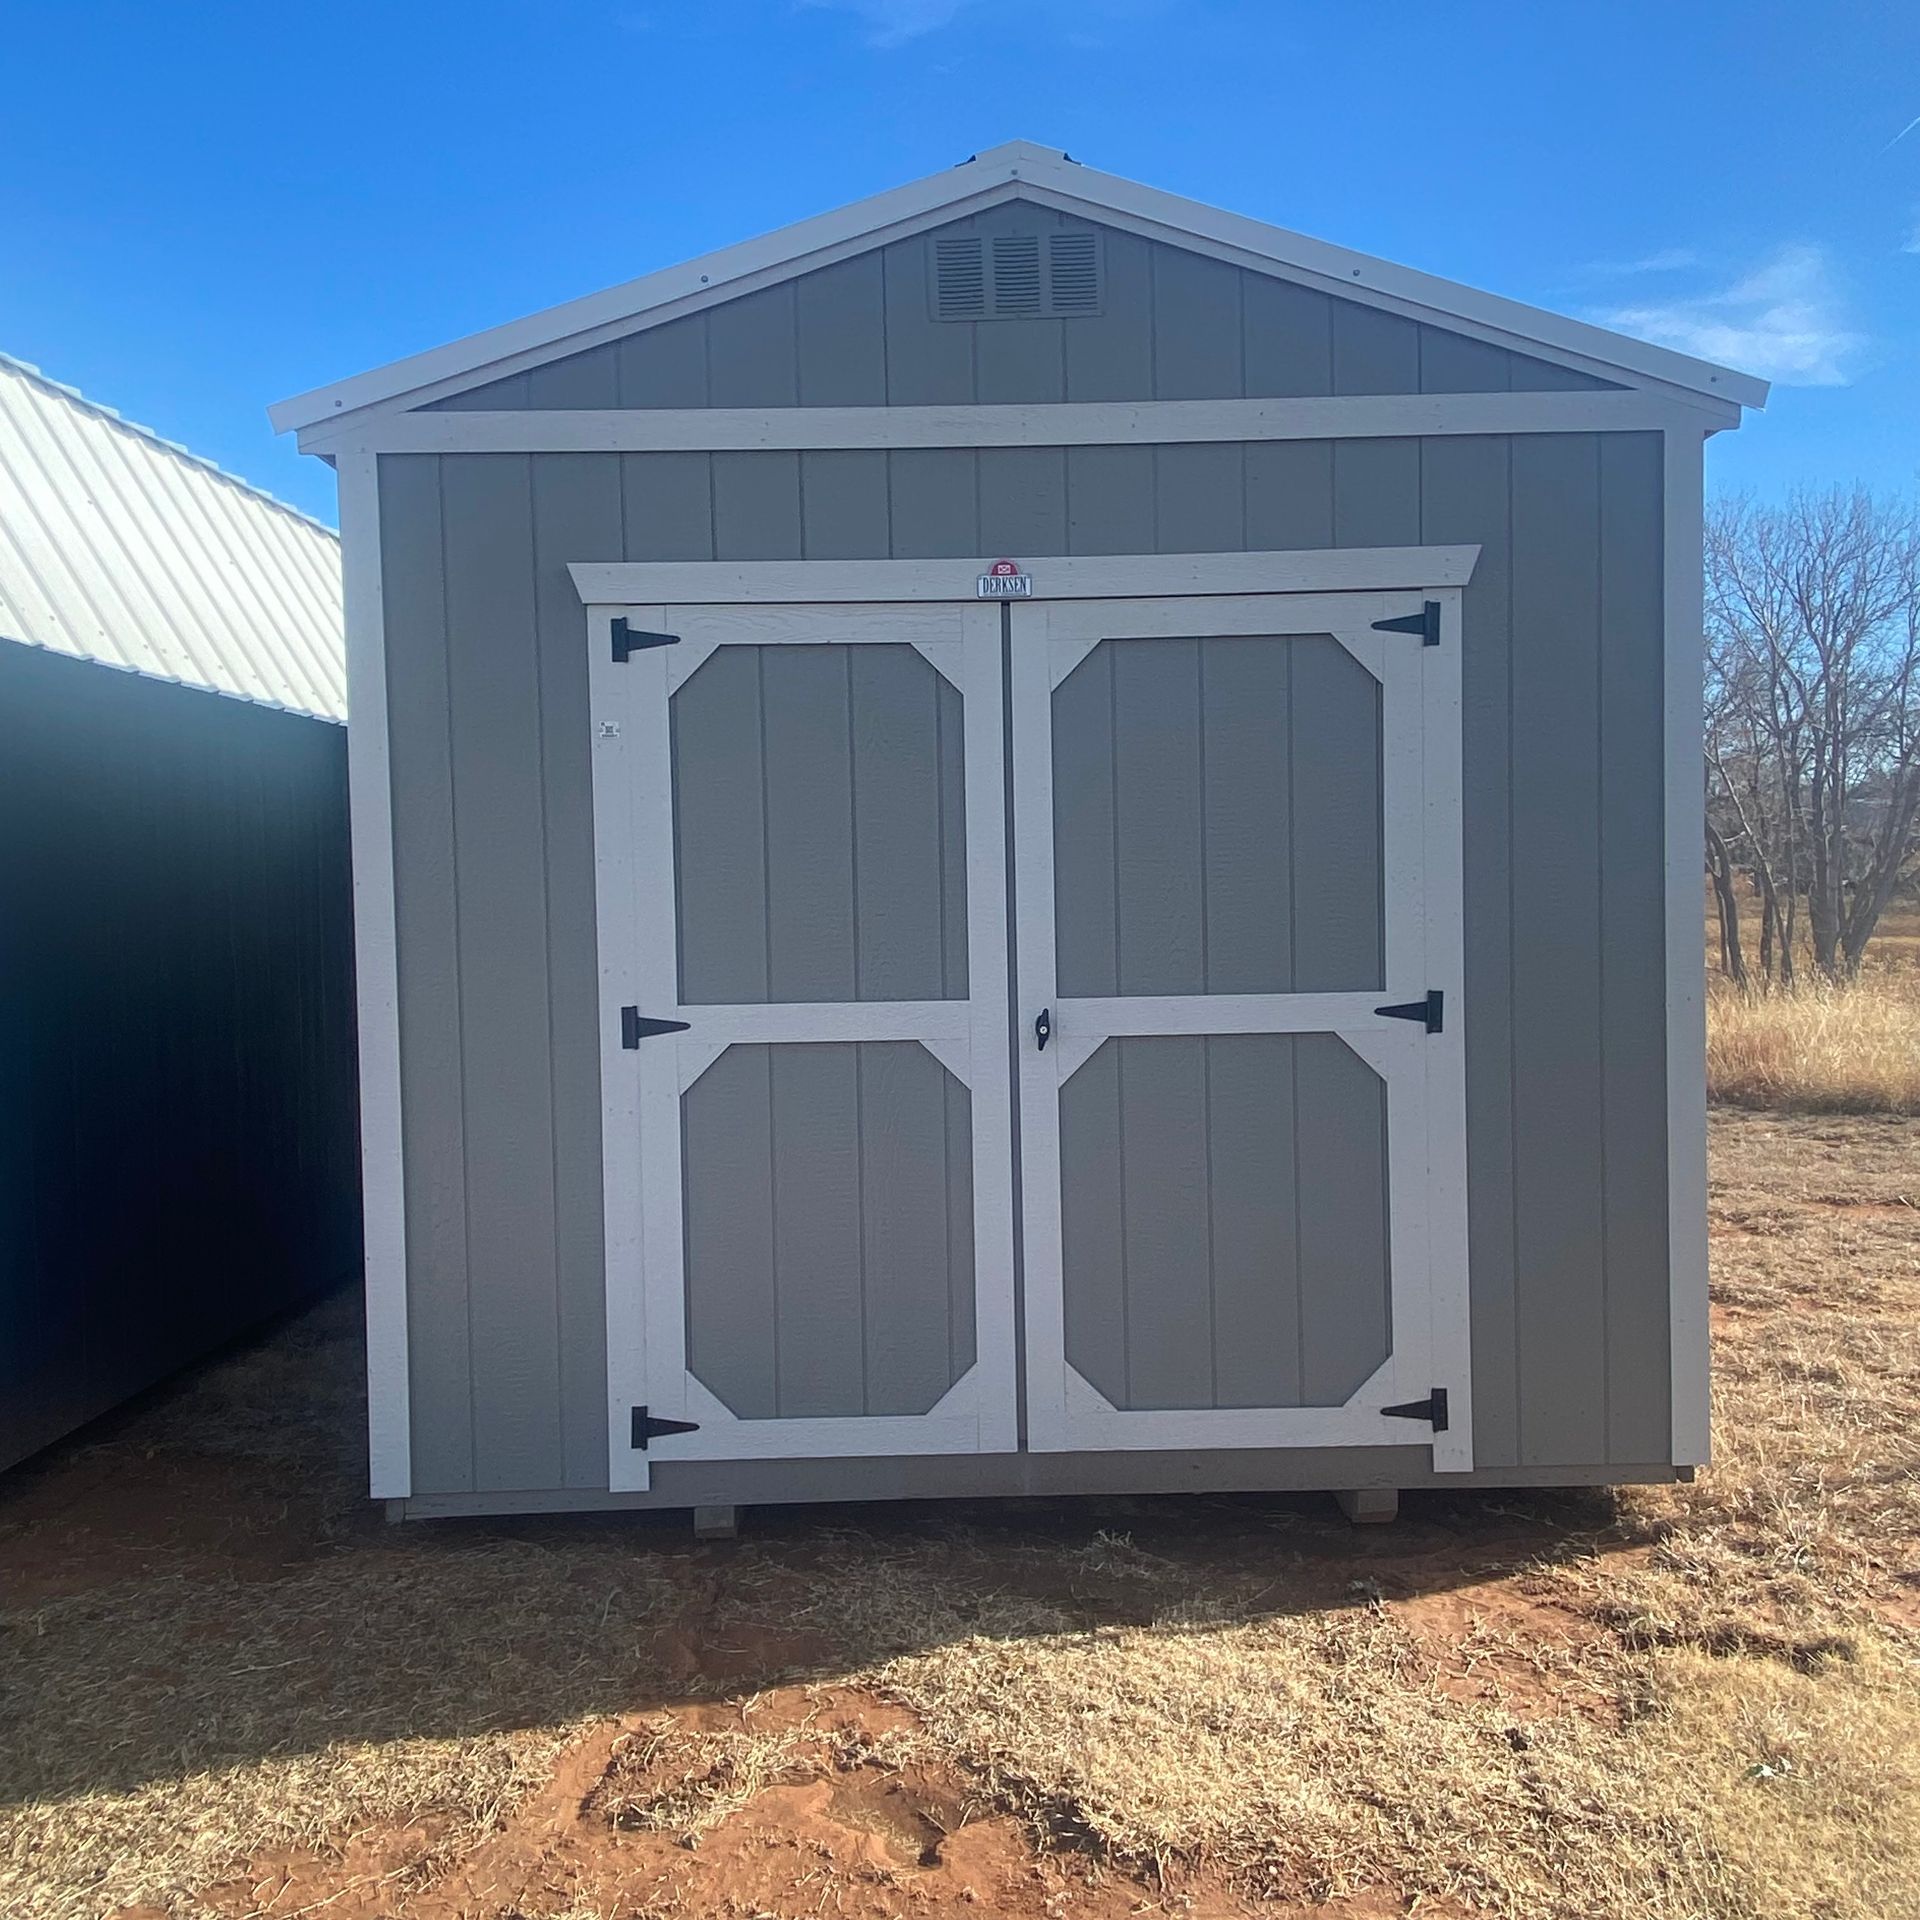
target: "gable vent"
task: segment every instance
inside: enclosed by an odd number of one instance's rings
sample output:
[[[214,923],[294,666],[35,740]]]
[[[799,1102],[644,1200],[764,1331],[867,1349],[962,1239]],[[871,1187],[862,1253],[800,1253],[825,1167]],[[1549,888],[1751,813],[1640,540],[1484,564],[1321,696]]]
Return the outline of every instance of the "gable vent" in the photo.
[[[1043,308],[1040,266],[1040,244],[1038,235],[1005,235],[994,237],[992,243],[994,313],[996,317],[1014,317],[1040,314]]]
[[[935,317],[941,320],[982,319],[986,314],[986,284],[982,245],[978,238],[943,238],[936,242],[935,257],[936,280],[935,297]]]
[[[1069,230],[1051,234],[1048,249],[1049,287],[1052,311],[1058,315],[1091,314],[1100,310],[1098,235],[1091,232]]]
[[[1101,312],[1102,294],[1099,236],[1089,231],[1066,230],[1045,234],[940,237],[934,241],[932,303],[934,317],[945,322],[1091,315]]]

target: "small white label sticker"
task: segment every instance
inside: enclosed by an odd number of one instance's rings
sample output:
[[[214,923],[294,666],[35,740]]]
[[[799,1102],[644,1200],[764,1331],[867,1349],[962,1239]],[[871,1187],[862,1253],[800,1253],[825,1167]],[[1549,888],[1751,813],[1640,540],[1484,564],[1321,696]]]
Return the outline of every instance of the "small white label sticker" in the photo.
[[[1001,598],[1032,597],[1033,585],[1031,576],[1023,572],[1017,563],[1009,559],[995,561],[989,571],[978,578],[978,598]]]
[[[599,723],[598,734],[600,738],[609,740],[621,737],[621,726],[619,722],[611,720],[604,720]]]

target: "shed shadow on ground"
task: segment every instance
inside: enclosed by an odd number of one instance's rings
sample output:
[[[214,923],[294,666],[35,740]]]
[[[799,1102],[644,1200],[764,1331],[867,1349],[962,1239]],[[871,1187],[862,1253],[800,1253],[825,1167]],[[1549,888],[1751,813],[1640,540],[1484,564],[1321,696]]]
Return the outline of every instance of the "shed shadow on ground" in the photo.
[[[0,1805],[130,1790],[169,1778],[352,1743],[469,1738],[745,1696],[778,1683],[839,1681],[888,1659],[971,1639],[1043,1638],[1146,1626],[1177,1633],[1454,1592],[1620,1540],[1609,1494],[1414,1494],[1394,1527],[1350,1528],[1325,1497],[1248,1495],[756,1508],[740,1541],[696,1544],[681,1513],[387,1524],[365,1497],[358,1300],[341,1296],[0,1478],[0,1699],[10,1735],[0,1750]]]

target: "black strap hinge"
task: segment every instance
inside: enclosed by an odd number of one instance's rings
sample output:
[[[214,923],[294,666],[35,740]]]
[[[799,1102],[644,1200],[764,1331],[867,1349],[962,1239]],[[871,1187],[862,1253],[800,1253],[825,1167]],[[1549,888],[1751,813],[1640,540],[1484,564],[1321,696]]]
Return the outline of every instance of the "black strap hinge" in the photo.
[[[614,663],[625,663],[634,652],[680,643],[680,635],[632,628],[624,617],[615,617],[611,622],[611,652]]]
[[[1429,1035],[1438,1034],[1443,1031],[1444,995],[1442,990],[1431,988],[1422,1000],[1375,1007],[1376,1016],[1421,1022]]]
[[[1421,613],[1372,622],[1373,631],[1420,635],[1424,646],[1438,646],[1440,642],[1441,603],[1429,600],[1424,602]]]
[[[637,1006],[622,1006],[621,1011],[621,1044],[624,1049],[636,1049],[643,1038],[669,1033],[689,1030],[690,1023],[673,1020],[642,1017]]]
[[[1380,1410],[1383,1416],[1429,1422],[1435,1434],[1447,1431],[1449,1423],[1448,1390],[1442,1387],[1432,1388],[1427,1399],[1384,1407]]]
[[[646,1450],[651,1438],[696,1431],[699,1423],[651,1416],[647,1407],[642,1405],[632,1408],[631,1445],[636,1450]]]

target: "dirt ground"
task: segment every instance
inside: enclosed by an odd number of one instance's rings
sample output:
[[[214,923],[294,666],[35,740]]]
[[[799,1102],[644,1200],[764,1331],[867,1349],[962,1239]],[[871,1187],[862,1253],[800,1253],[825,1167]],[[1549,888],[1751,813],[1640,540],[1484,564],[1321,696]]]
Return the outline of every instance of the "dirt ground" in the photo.
[[[10,1919],[667,1920],[670,1915],[1066,1916],[1285,1914],[1852,1920],[1920,1911],[1920,1121],[1715,1115],[1714,1237],[1720,1463],[1694,1487],[1613,1494],[1414,1496],[1393,1528],[1351,1530],[1322,1499],[1238,1497],[765,1510],[737,1543],[695,1544],[681,1519],[629,1516],[388,1526],[360,1496],[357,1322],[339,1300],[0,1479],[0,1911]]]

